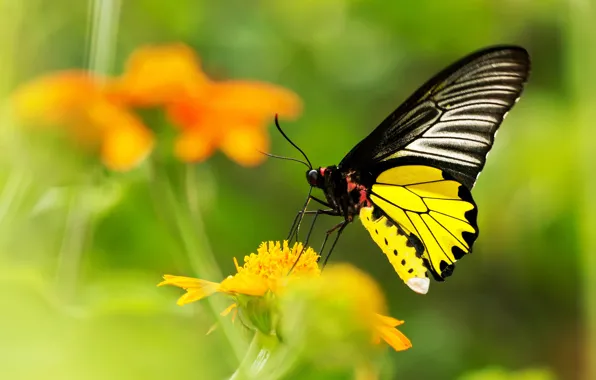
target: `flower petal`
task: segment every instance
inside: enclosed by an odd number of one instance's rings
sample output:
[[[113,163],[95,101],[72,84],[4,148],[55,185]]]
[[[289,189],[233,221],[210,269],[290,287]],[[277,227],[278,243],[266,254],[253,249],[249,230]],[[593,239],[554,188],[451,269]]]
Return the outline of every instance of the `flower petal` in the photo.
[[[395,327],[403,324],[405,322],[404,321],[396,319],[392,317],[379,314],[376,314],[376,316],[380,325],[386,325],[390,327]]]
[[[220,315],[225,317],[226,316],[233,310],[237,307],[237,304],[235,303],[233,303],[220,313]]]
[[[209,157],[215,149],[215,145],[214,136],[207,134],[190,130],[192,131],[183,132],[177,139],[175,143],[174,152],[179,159],[185,162],[199,162]]]
[[[277,114],[282,117],[291,118],[296,118],[301,111],[302,105],[299,97],[293,92],[284,88],[267,83],[252,81],[226,81],[211,85],[209,100],[209,107],[215,112],[223,111],[222,112],[235,114],[242,118],[255,118],[260,122],[268,119],[272,120],[274,115]]]
[[[260,152],[268,151],[269,143],[268,135],[262,129],[249,126],[232,128],[225,133],[220,144],[221,150],[231,159],[244,166],[255,166],[261,163],[266,159],[265,155]]]
[[[174,44],[161,46],[149,46],[136,50],[128,60],[125,73],[120,80],[113,82],[110,88],[111,95],[122,100],[128,104],[139,106],[149,106],[162,105],[186,98],[199,96],[209,81],[205,74],[201,71],[198,58],[190,47],[183,44]]]
[[[17,89],[12,99],[15,113],[18,117],[28,121],[37,122],[44,124],[60,124],[68,122],[82,111],[84,106],[96,99],[100,92],[99,82],[86,71],[66,71],[42,77],[26,84]]]
[[[208,285],[218,286],[219,284],[213,282],[195,278],[182,276],[168,275],[163,276],[164,281],[160,282],[157,286],[171,285],[179,287],[184,289],[195,288],[202,288]]]
[[[396,351],[402,351],[408,349],[412,347],[410,340],[401,332],[397,329],[383,326],[376,329],[382,339]]]
[[[250,273],[240,273],[233,276],[229,276],[221,282],[220,291],[235,294],[241,294],[255,296],[263,296],[269,289],[269,284],[264,278]]]
[[[200,300],[213,294],[220,291],[220,284],[204,280],[193,278],[180,276],[164,275],[164,280],[157,286],[170,285],[176,286],[187,290],[187,293],[180,297],[177,303],[181,306],[185,304]]]
[[[102,161],[109,169],[122,171],[131,169],[144,159],[150,152],[153,147],[154,141],[151,132],[143,125],[141,121],[136,115],[121,107],[110,102],[98,100],[88,107],[88,116],[90,123],[100,130],[103,135],[103,140],[101,150]]]
[[[375,336],[373,340],[376,344],[380,343],[380,339],[382,339],[393,348],[397,351],[400,351],[408,349],[412,347],[410,340],[401,332],[394,327],[403,324],[403,322],[392,317],[379,314],[376,314],[375,331]]]
[[[104,138],[101,154],[102,160],[107,167],[116,171],[124,171],[132,169],[147,157],[151,151],[153,146],[153,137],[147,129],[130,126],[126,127],[122,126],[121,128],[110,131]]]

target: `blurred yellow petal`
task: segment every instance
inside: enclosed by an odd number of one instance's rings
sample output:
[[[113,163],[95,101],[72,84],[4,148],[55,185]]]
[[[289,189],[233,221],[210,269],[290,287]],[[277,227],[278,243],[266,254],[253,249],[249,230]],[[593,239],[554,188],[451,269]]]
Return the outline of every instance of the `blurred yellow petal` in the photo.
[[[135,51],[130,57],[126,65],[125,72],[122,77],[111,84],[110,89],[111,95],[129,104],[139,106],[149,106],[164,105],[182,99],[199,97],[204,90],[209,81],[205,74],[201,71],[199,59],[191,48],[183,44],[173,44],[160,46],[146,46]]]
[[[140,127],[135,127],[131,125],[130,127],[122,127],[108,132],[105,137],[102,145],[101,156],[104,163],[108,168],[118,171],[124,171],[132,169],[147,157],[151,151],[153,146],[153,137],[147,129]]]
[[[405,323],[392,317],[376,314],[374,341],[376,344],[380,343],[381,339],[391,346],[395,351],[400,351],[408,349],[412,347],[410,340],[405,335],[395,328],[395,327]]]
[[[199,162],[204,160],[212,154],[215,148],[215,144],[212,137],[204,133],[193,131],[187,131],[189,132],[184,132],[176,139],[174,150],[175,155],[182,161],[187,162]]]
[[[109,169],[121,171],[128,170],[137,165],[149,154],[153,147],[154,142],[152,133],[145,127],[137,116],[126,109],[106,101],[96,101],[89,106],[87,111],[90,124],[94,125],[101,133],[103,137],[101,148],[101,156],[104,163]]]
[[[266,158],[265,154],[259,153],[268,151],[269,145],[268,135],[264,131],[259,128],[243,127],[230,129],[222,138],[220,145],[221,149],[227,156],[241,165],[246,166],[255,166],[263,162]]]
[[[100,93],[100,87],[96,79],[92,77],[85,71],[66,71],[41,77],[23,85],[16,90],[12,98],[15,113],[18,118],[28,121],[45,124],[62,124],[70,121],[84,111],[84,107],[95,100]]]
[[[412,347],[410,340],[400,331],[394,328],[386,326],[377,327],[376,331],[380,338],[384,341],[396,351],[402,351],[408,349]]]

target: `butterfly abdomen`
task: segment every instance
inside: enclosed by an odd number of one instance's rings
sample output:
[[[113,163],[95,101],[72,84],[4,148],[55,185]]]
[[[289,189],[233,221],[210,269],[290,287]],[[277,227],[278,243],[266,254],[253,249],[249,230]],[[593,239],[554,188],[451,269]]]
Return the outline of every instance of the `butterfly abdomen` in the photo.
[[[364,226],[368,231],[373,239],[387,257],[397,273],[404,282],[413,290],[422,294],[426,294],[428,290],[430,281],[429,281],[427,269],[415,246],[409,242],[407,235],[388,219],[384,216],[376,214],[374,207],[364,207],[360,209],[360,218]]]

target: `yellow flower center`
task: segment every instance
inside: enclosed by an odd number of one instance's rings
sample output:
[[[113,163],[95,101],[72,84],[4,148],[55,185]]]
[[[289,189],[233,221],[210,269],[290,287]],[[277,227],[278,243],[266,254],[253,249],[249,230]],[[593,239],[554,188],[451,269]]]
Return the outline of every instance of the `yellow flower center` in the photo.
[[[293,276],[307,276],[320,274],[320,270],[317,263],[319,257],[312,248],[305,249],[301,243],[297,243],[290,249],[287,241],[283,241],[283,246],[278,242],[271,241],[262,243],[259,247],[256,254],[252,253],[248,256],[244,256],[244,264],[241,268],[235,260],[235,263],[239,274],[247,274],[256,275],[267,280],[275,280],[287,277],[289,274]]]

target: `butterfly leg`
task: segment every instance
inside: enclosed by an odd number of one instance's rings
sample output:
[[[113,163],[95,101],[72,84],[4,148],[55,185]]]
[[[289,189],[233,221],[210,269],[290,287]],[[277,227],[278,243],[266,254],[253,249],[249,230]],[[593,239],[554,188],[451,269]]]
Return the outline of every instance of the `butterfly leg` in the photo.
[[[295,266],[300,259],[302,254],[307,247],[318,216],[322,214],[337,216],[333,209],[322,210],[324,209],[317,209],[319,210],[304,211],[299,213],[314,214],[314,216],[305,240],[303,244],[303,247],[296,260],[292,266],[289,272],[293,270]],[[296,231],[296,241],[298,237],[298,231]]]
[[[319,252],[322,258],[324,249],[330,236],[337,230],[337,235],[332,245],[330,250],[327,254],[323,263],[323,267],[325,266],[338,241],[343,231],[349,222],[345,220],[336,225],[326,232],[326,235],[320,250]]]
[[[297,213],[291,227],[290,231],[286,240],[290,241],[294,237],[296,237],[296,241],[298,241],[298,235],[299,231],[304,215],[315,214],[316,211],[308,211],[306,210],[311,200],[313,200],[325,206],[330,208],[331,210],[319,210],[323,213],[329,215],[338,215],[334,213],[332,214],[332,207],[328,203],[321,200],[311,195],[310,190],[307,199],[301,211]]]
[[[312,186],[309,190],[306,201],[305,201],[304,205],[301,210],[296,216],[290,230],[287,240],[290,241],[293,235],[298,233],[299,227],[301,223],[307,208],[311,200]]]

